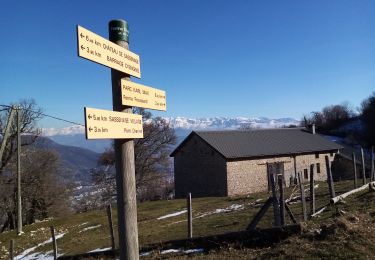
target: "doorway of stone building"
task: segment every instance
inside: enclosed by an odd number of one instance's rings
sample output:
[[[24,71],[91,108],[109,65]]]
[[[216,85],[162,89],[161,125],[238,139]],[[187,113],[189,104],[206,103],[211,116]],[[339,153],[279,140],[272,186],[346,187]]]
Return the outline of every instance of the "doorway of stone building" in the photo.
[[[267,163],[267,169],[268,189],[270,192],[271,188],[271,178],[273,177],[275,181],[276,184],[277,182],[277,176],[281,174],[283,177],[283,182],[285,186],[284,168],[284,163],[282,162],[277,162],[275,163]],[[277,187],[277,184],[276,185]]]

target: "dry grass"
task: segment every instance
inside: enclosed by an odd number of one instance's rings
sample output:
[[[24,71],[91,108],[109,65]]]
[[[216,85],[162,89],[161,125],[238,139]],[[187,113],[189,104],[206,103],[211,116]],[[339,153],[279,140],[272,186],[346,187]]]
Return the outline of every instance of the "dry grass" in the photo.
[[[162,259],[166,258],[179,259],[189,258],[206,259],[233,259],[274,258],[360,258],[372,257],[375,248],[374,226],[375,220],[375,195],[366,191],[354,195],[346,199],[346,204],[330,207],[319,217],[307,222],[302,235],[296,235],[270,247],[245,248],[241,243],[222,245],[218,248],[206,249],[205,253],[197,255],[177,255],[167,254],[163,255],[156,252],[145,258]],[[73,215],[24,227],[25,235],[17,236],[14,231],[0,234],[0,259],[6,259],[10,239],[16,239],[15,253],[17,254],[46,240],[50,237],[49,225],[56,226],[57,233],[65,233],[64,237],[58,240],[59,252],[68,255],[82,254],[97,248],[106,248],[110,246],[107,218],[104,210]],[[209,198],[193,199],[194,236],[200,236],[213,235],[244,230],[258,210],[261,205],[255,202],[260,198],[264,202],[270,194],[266,193],[258,193],[247,197],[229,198]],[[158,243],[162,244],[166,241],[186,238],[187,231],[186,214],[160,220],[156,220],[158,217],[186,209],[186,200],[172,200],[168,201],[145,202],[138,204],[139,238],[141,246]],[[328,189],[326,183],[320,183],[317,192],[317,208],[328,203]],[[243,205],[243,209],[225,213],[209,214],[204,217],[196,218],[204,214],[211,213],[218,209],[225,209],[234,204]],[[339,194],[352,189],[352,182],[335,183],[336,193]],[[260,228],[272,226],[273,213],[271,208],[259,225]],[[300,203],[290,205],[298,220],[302,216]],[[40,252],[46,252],[51,250],[51,243],[34,250]],[[84,227],[102,225],[94,229],[83,231]],[[287,189],[286,194],[290,195],[291,189]],[[116,221],[116,211],[113,217]],[[288,223],[292,222],[288,218]]]

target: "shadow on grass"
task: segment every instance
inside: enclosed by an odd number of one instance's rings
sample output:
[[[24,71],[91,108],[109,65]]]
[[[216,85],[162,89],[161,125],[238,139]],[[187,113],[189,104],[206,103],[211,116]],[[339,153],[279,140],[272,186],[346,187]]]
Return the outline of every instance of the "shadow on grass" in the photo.
[[[295,225],[289,225],[282,227],[278,227],[263,229],[259,229],[251,231],[246,231],[234,232],[211,236],[199,237],[191,239],[177,240],[168,241],[161,243],[148,245],[141,248],[141,252],[160,251],[164,250],[181,248],[188,249],[195,249],[199,248],[207,252],[211,250],[230,246],[235,248],[252,247],[267,247],[286,239],[292,235],[296,234],[300,234],[302,230],[301,226],[299,224]],[[115,251],[115,256],[112,251],[104,251],[102,252],[97,252],[81,254],[78,255],[64,256],[59,257],[58,259],[67,259],[71,260],[76,259],[112,259],[116,256],[118,256],[119,251]]]

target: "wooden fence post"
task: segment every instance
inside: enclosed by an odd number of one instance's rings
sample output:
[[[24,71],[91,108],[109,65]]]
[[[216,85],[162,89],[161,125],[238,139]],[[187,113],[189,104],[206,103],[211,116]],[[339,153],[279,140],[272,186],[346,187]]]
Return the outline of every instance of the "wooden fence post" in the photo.
[[[294,176],[290,175],[289,180],[289,186],[291,187],[293,184],[293,177]]]
[[[310,216],[314,214],[315,212],[315,192],[314,185],[315,187],[314,176],[314,164],[311,164],[310,167]]]
[[[50,226],[51,234],[52,237],[53,251],[54,260],[58,259],[57,258],[57,245],[55,235],[55,230],[53,226]]]
[[[335,195],[334,185],[332,175],[331,167],[331,163],[328,156],[325,156],[326,169],[327,173],[327,180],[329,188],[330,195],[330,199],[331,199],[336,196]]]
[[[298,172],[298,180],[300,191],[301,200],[303,215],[303,220],[306,221],[307,221],[306,204],[305,198],[304,187],[302,181],[301,172]]]
[[[362,171],[363,185],[367,184],[366,183],[366,174],[365,169],[366,171],[365,167],[364,152],[362,147],[361,150],[361,155],[362,167]]]
[[[10,242],[9,254],[9,258],[10,260],[14,260],[14,239],[11,239]]]
[[[283,177],[282,175],[278,175],[278,181],[280,196],[279,203],[280,201],[280,222],[281,226],[284,226],[285,224],[285,201],[284,196],[283,181]]]
[[[276,185],[275,181],[274,174],[270,174],[271,188],[272,192],[272,196],[274,212],[274,225],[276,226],[280,226],[281,223],[280,218],[280,209],[276,191]]]
[[[357,174],[356,161],[356,157],[354,151],[352,154],[353,167],[354,179],[354,188],[357,188]]]
[[[110,236],[111,242],[111,246],[113,254],[115,254],[115,244],[114,231],[113,226],[112,209],[111,205],[110,203],[107,207],[107,214],[109,226]]]
[[[191,193],[188,193],[187,200],[188,217],[188,239],[192,239],[193,235],[192,218],[192,202]]]

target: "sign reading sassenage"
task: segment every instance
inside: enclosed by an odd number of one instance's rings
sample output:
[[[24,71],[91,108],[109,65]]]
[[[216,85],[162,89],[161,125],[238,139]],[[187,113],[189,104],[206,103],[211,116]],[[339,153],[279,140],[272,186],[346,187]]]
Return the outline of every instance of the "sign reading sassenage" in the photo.
[[[153,109],[157,110],[166,111],[166,95],[165,91],[149,87],[139,84],[123,79],[122,78],[121,82],[122,104],[125,105]]]
[[[141,77],[140,66],[140,60],[139,56],[120,46],[80,26],[77,26],[78,52],[78,56],[98,63],[136,77],[139,78]]]
[[[142,116],[137,114],[130,114],[128,113],[103,110],[85,107],[84,109],[85,115],[85,125],[86,139],[122,139],[139,138],[143,138],[143,131]]]

